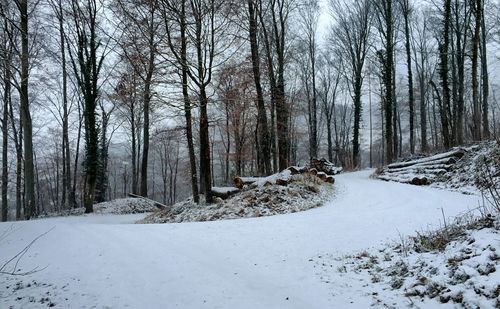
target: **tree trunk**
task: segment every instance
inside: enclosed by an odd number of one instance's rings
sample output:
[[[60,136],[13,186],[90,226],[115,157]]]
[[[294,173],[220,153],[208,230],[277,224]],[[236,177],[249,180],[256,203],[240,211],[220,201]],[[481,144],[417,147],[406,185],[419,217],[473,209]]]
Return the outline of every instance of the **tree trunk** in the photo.
[[[35,177],[34,173],[32,123],[30,111],[30,104],[28,95],[29,77],[29,50],[28,27],[28,0],[20,0],[18,3],[21,19],[20,23],[21,41],[21,71],[20,76],[21,80],[20,93],[20,103],[21,121],[23,126],[24,158],[24,180],[26,211],[25,215],[26,219],[29,219],[36,215],[35,210]]]
[[[7,52],[8,54],[3,63],[4,67],[4,74],[3,78],[4,84],[3,107],[2,132],[2,187],[1,191],[2,196],[1,221],[5,222],[8,218],[8,161],[8,130],[9,108],[11,97],[11,81],[10,58],[10,54],[11,53]]]
[[[269,175],[272,173],[271,158],[271,143],[267,120],[266,110],[261,82],[260,63],[259,49],[257,39],[257,19],[253,0],[248,0],[249,20],[249,36],[251,48],[252,62],[253,74],[257,97],[257,116],[258,138],[258,144],[259,148],[258,152],[263,164],[259,164],[259,173],[262,175]]]
[[[405,42],[407,66],[408,89],[409,111],[410,141],[410,152],[412,155],[415,151],[414,123],[415,116],[414,113],[414,98],[413,83],[412,64],[411,57],[410,34],[410,30],[409,23],[410,13],[409,0],[403,0],[403,12],[405,28]]]
[[[490,133],[488,113],[489,107],[489,76],[488,72],[487,51],[487,46],[486,29],[484,13],[484,6],[485,4],[483,0],[480,7],[481,23],[481,63],[482,89],[482,111],[483,115],[482,119],[483,123],[483,135],[484,139],[490,139]]]
[[[361,92],[362,82],[361,77],[362,71],[356,72],[354,87],[354,117],[353,140],[353,159],[352,157],[353,166],[352,167],[356,169],[360,167],[360,134],[361,112],[361,104],[362,106],[361,97]]]
[[[455,129],[456,143],[459,145],[463,144],[464,140],[464,122],[465,100],[465,49],[467,45],[467,35],[468,31],[460,31],[463,29],[467,29],[468,25],[463,25],[461,28],[459,24],[460,14],[460,5],[458,0],[455,0],[455,46],[455,55],[457,70],[457,98],[455,116]],[[461,39],[463,34],[463,40]]]
[[[149,59],[147,70],[147,74],[144,83],[144,93],[143,97],[144,103],[144,117],[143,140],[143,151],[141,169],[141,194],[144,198],[148,196],[148,168],[149,146],[150,140],[149,142],[150,135],[149,131],[150,127],[150,117],[151,89],[152,80],[153,74],[155,67],[155,52],[154,38],[155,32],[151,31],[149,39]]]
[[[479,45],[480,39],[481,17],[481,12],[482,0],[474,0],[475,25],[473,30],[472,45],[472,62],[471,66],[472,76],[472,100],[473,112],[472,110],[473,118],[473,139],[477,141],[481,140],[481,117],[479,93],[478,68]]]

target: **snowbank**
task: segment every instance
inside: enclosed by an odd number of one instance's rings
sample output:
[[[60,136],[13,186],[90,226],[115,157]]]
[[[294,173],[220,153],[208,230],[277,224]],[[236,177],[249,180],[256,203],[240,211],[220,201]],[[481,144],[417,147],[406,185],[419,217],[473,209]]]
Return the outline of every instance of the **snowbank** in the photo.
[[[99,203],[94,205],[94,214],[115,214],[119,215],[128,214],[134,214],[152,212],[158,210],[153,201],[140,198],[123,198],[101,203]],[[39,218],[56,217],[63,216],[76,216],[83,215],[85,210],[84,208],[75,208],[77,209],[65,210],[61,211],[52,213],[44,214],[40,215]]]
[[[328,283],[332,272],[338,273],[345,282],[349,282],[356,286],[360,294],[371,297],[374,305],[392,308],[411,306],[426,308],[439,304],[451,304],[465,308],[500,308],[500,242],[499,238],[500,220],[490,217],[475,220],[468,226],[462,226],[459,234],[455,234],[455,240],[445,243],[442,250],[422,250],[430,247],[428,241],[440,243],[439,235],[446,231],[431,232],[432,240],[425,235],[419,235],[410,240],[402,238],[397,245],[369,249],[357,254],[339,257],[330,254],[312,259],[322,269],[321,274],[324,282]]]
[[[292,176],[289,171],[287,171],[258,180],[253,187],[234,196],[226,200],[219,200],[217,204],[207,205],[194,203],[191,198],[175,205],[171,208],[153,213],[137,223],[157,223],[207,221],[253,217],[270,216],[280,214],[293,213],[310,209],[316,207],[321,206],[326,199],[331,196],[332,186],[323,182],[315,176],[295,175]],[[285,179],[289,182],[287,186],[282,186],[274,184],[277,179]]]

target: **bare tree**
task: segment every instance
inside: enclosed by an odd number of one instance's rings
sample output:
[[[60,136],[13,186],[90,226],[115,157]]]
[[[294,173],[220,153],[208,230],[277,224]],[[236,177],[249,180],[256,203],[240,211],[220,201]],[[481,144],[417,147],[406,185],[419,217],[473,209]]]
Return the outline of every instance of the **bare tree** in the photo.
[[[317,46],[316,33],[318,24],[319,14],[319,5],[317,0],[308,0],[303,3],[299,10],[300,14],[300,23],[303,34],[303,39],[307,52],[307,65],[309,73],[306,80],[304,81],[308,105],[309,131],[309,154],[311,160],[318,157],[318,124],[317,91],[316,80]]]
[[[258,11],[267,62],[271,96],[271,110],[276,112],[276,126],[278,149],[278,169],[283,170],[288,167],[289,157],[289,109],[286,101],[285,90],[285,59],[287,38],[287,28],[290,16],[295,4],[293,0],[259,0]],[[275,118],[271,115],[272,122]],[[276,162],[274,167],[276,171]]]
[[[399,0],[404,21],[405,46],[407,66],[408,91],[409,113],[409,125],[410,135],[409,139],[410,145],[410,152],[412,155],[415,151],[415,132],[414,123],[415,117],[414,108],[415,104],[413,84],[412,60],[411,55],[411,42],[410,27],[413,10],[414,9],[409,0]]]
[[[103,50],[102,42],[98,34],[98,23],[97,19],[98,11],[98,5],[97,0],[88,0],[83,3],[76,0],[72,0],[72,20],[73,50],[69,49],[71,62],[78,87],[83,97],[83,112],[85,140],[85,153],[84,166],[85,178],[84,199],[83,203],[85,208],[85,212],[89,213],[93,212],[93,207],[98,171],[101,167],[99,153],[99,130],[97,120],[97,107],[100,94],[100,75],[105,55]]]
[[[259,170],[260,174],[265,174],[269,175],[272,173],[271,158],[271,138],[268,126],[266,109],[261,81],[260,58],[258,39],[258,12],[255,4],[255,0],[247,0],[248,7],[249,31],[249,38],[251,50],[252,64],[254,80],[256,92],[256,103],[258,114],[257,113],[258,129],[258,143],[257,143],[262,160],[259,160]]]
[[[355,168],[360,166],[360,130],[362,105],[361,98],[364,75],[364,68],[365,62],[370,46],[370,37],[372,17],[372,3],[370,0],[356,1],[350,3],[337,0],[331,0],[330,3],[332,17],[335,19],[335,25],[331,37],[331,44],[338,47],[345,55],[345,66],[347,70],[345,74],[352,92],[351,94],[354,107],[354,118],[353,141],[352,155],[353,165]]]

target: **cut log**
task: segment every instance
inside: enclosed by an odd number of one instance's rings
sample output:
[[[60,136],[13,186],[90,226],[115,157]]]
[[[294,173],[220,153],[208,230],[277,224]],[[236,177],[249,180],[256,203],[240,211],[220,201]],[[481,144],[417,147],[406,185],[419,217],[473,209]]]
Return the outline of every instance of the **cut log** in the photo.
[[[270,181],[266,181],[264,184],[264,187],[268,187],[273,185]]]
[[[325,181],[326,182],[332,184],[336,183],[335,182],[335,178],[332,176],[328,175]]]
[[[322,181],[326,181],[328,176],[326,173],[322,172],[318,172],[316,176],[322,180]]]
[[[295,175],[304,173],[308,172],[308,168],[306,167],[302,167],[292,166],[287,169],[292,173],[290,174]]]
[[[324,158],[320,159],[312,159],[311,162],[311,168],[315,168],[317,171],[326,173],[328,175],[335,175],[341,172],[343,169],[342,167],[338,167],[333,164],[333,163],[329,161]]]
[[[401,168],[414,165],[416,164],[425,163],[436,161],[437,164],[437,162],[442,163],[440,160],[449,158],[453,158],[455,161],[452,163],[456,163],[457,159],[461,158],[465,155],[465,151],[462,149],[456,149],[445,153],[439,154],[432,156],[415,160],[408,161],[395,163],[388,165],[389,170],[390,169],[395,168]]]
[[[309,174],[315,176],[318,174],[318,170],[316,168],[312,168],[309,170]]]
[[[289,184],[289,180],[285,179],[278,178],[277,180],[276,178],[276,184],[282,186],[287,186]]]
[[[246,185],[249,185],[254,183],[264,178],[256,177],[235,177],[234,180],[234,184],[236,188],[241,189]]]
[[[156,207],[161,210],[164,210],[170,207],[166,205],[165,205],[153,200],[135,194],[129,193],[128,192],[128,196],[132,198],[139,198],[147,201],[151,203]]]
[[[220,198],[224,200],[240,192],[240,189],[232,187],[212,187],[212,195]]]
[[[429,185],[429,182],[427,178],[425,177],[415,177],[411,180],[411,184],[421,186],[425,185]]]

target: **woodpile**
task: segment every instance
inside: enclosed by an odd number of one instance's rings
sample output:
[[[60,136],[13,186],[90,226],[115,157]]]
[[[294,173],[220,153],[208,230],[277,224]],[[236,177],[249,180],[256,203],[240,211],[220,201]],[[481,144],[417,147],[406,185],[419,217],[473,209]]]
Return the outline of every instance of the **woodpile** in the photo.
[[[284,186],[288,186],[292,180],[292,175],[306,175],[315,176],[325,183],[334,184],[335,180],[331,174],[323,171],[319,171],[315,168],[292,166],[280,173],[266,177],[236,177],[233,179],[234,187],[212,187],[212,193],[213,195],[222,199],[226,199],[240,192],[244,189],[247,188],[251,189],[260,186],[266,187],[274,185]],[[331,172],[331,169],[325,169]],[[322,166],[328,166],[327,164]]]
[[[329,161],[324,158],[320,159],[312,159],[311,162],[311,168],[315,169],[319,172],[323,172],[327,175],[335,175],[340,173],[343,169],[342,167],[338,167],[333,164],[333,163]]]
[[[234,180],[234,184],[236,188],[241,189],[246,185],[250,185],[255,183],[260,180],[264,178],[261,177],[235,177]]]
[[[225,199],[227,199],[232,196],[240,192],[240,189],[235,187],[213,187],[211,191],[212,195],[220,198],[224,200]]]
[[[427,157],[390,164],[379,172],[377,178],[388,181],[392,181],[417,185],[429,185],[437,178],[451,171],[456,163],[465,155],[465,150],[461,149],[455,149],[448,152]]]

